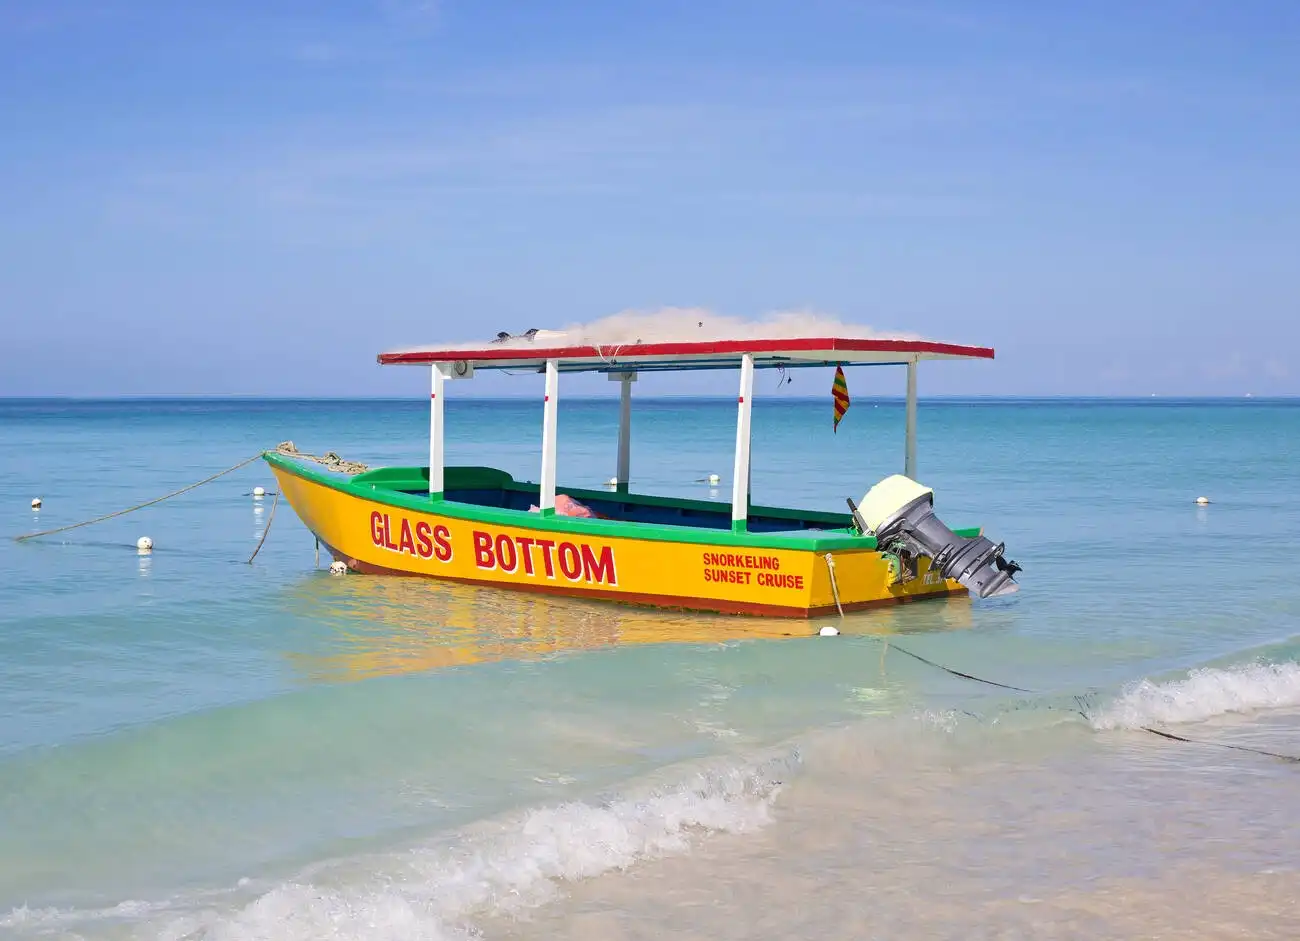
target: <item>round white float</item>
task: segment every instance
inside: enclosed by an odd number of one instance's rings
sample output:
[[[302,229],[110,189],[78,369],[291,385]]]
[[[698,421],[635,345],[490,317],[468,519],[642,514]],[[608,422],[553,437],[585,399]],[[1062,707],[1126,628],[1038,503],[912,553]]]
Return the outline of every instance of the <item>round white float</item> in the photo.
[[[344,562],[336,560],[329,565],[329,573],[332,575],[337,576],[346,575],[348,568]]]
[[[710,485],[716,485],[720,483],[720,475],[713,473],[709,474],[707,480]]]
[[[818,636],[827,637],[838,636],[840,632],[838,629],[832,626],[824,626],[818,631]]]
[[[34,498],[31,502],[31,508],[34,510],[39,510],[42,506],[42,500],[39,498]]]
[[[140,553],[147,553],[151,551],[153,547],[153,540],[147,536],[143,536],[138,539],[136,544],[137,548]]]
[[[258,486],[253,489],[252,494],[255,499],[259,499],[265,496],[266,492],[264,487]]]
[[[1202,506],[1207,505],[1211,502],[1208,497],[1202,496],[1198,496],[1195,501],[1196,504]]]

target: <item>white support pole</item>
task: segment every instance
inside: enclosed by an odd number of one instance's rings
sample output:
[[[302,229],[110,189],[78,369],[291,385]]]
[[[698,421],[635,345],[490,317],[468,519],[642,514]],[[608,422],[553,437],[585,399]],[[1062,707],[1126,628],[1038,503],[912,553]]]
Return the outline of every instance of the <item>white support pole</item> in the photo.
[[[917,360],[914,356],[907,364],[906,418],[905,467],[905,476],[916,480],[917,458]]]
[[[539,508],[543,516],[554,515],[556,490],[557,445],[558,379],[558,360],[551,359],[546,361],[545,376],[545,386],[542,465],[539,492]]]
[[[732,532],[744,532],[747,528],[750,469],[750,453],[752,397],[754,370],[753,354],[745,353],[742,358],[738,408],[738,416],[733,477],[732,510]]]
[[[627,492],[630,479],[630,454],[631,384],[634,377],[634,373],[623,373],[621,377],[620,400],[620,417],[618,439],[616,489],[620,492]]]
[[[431,368],[430,426],[429,453],[429,493],[431,498],[441,499],[444,489],[444,467],[445,463],[444,440],[444,374],[441,364],[434,363]]]

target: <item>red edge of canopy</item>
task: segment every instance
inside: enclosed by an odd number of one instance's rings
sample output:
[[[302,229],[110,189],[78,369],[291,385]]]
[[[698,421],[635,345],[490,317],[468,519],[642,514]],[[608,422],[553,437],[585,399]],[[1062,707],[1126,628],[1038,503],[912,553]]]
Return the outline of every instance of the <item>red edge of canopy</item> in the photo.
[[[506,346],[477,349],[427,349],[382,353],[377,358],[380,365],[409,365],[459,361],[489,362],[581,359],[601,357],[614,361],[666,356],[711,356],[731,354],[797,354],[803,352],[871,352],[947,356],[978,359],[994,359],[994,349],[930,341],[852,338],[799,338],[795,339],[747,341],[736,340],[631,344],[610,344],[599,347],[589,344],[561,347],[525,346]]]

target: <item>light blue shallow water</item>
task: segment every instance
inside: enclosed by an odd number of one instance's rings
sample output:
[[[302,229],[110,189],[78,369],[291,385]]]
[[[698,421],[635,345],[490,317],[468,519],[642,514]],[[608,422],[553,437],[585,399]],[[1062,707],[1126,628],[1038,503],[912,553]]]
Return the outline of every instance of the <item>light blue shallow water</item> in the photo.
[[[941,402],[921,404],[920,477],[936,490],[938,514],[952,525],[980,525],[1025,567],[1020,594],[983,603],[956,599],[852,616],[834,641],[807,636],[817,625],[678,615],[387,578],[333,578],[313,567],[312,540],[284,503],[256,564],[244,565],[271,513],[248,492],[273,480],[260,464],[166,504],[47,540],[0,545],[0,932],[36,935],[74,928],[84,937],[281,936],[315,902],[269,893],[286,880],[317,884],[311,874],[329,860],[328,884],[346,892],[441,853],[420,902],[446,921],[500,906],[494,893],[514,891],[547,866],[624,866],[681,826],[734,829],[765,786],[760,758],[833,725],[953,711],[987,715],[1026,707],[1025,698],[963,682],[894,654],[885,667],[882,633],[926,657],[1042,692],[1029,707],[1083,700],[1109,723],[1197,720],[1231,709],[1300,704],[1300,578],[1300,402]],[[379,465],[424,463],[427,415],[423,403],[250,401],[36,402],[0,401],[0,530],[7,535],[70,523],[174,490],[283,440]],[[837,435],[831,435],[828,401],[764,399],[754,408],[754,501],[835,510],[902,464],[901,404],[858,400]],[[638,401],[634,421],[633,478],[637,491],[727,499],[735,403],[711,400]],[[524,479],[536,479],[541,407],[535,403],[449,401],[448,462],[497,465]],[[617,404],[575,401],[562,406],[560,482],[595,487],[612,473]],[[476,831],[521,810],[565,803],[575,810],[540,849]],[[609,804],[610,796],[680,779],[700,766],[722,775],[672,796]],[[622,835],[634,821],[640,844],[614,850],[600,814],[612,814]],[[362,921],[339,936],[416,937]],[[1209,686],[1177,686],[1188,669],[1213,669]],[[1166,684],[1146,699],[1125,687],[1147,676]],[[1280,665],[1268,676],[1235,669],[1257,659]],[[144,533],[158,546],[148,558],[133,549]],[[723,475],[722,491],[696,481],[712,471]]]

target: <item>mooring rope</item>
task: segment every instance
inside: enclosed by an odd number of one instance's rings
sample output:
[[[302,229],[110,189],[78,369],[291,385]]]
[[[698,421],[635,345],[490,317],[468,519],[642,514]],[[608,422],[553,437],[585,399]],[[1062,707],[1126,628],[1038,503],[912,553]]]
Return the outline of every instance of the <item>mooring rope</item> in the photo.
[[[272,524],[275,517],[275,513],[280,494],[276,492],[267,522],[257,545],[246,564],[251,565],[263,546],[269,533]]]
[[[184,494],[234,472],[262,458],[269,453],[275,453],[301,460],[314,461],[329,470],[351,475],[362,473],[368,470],[368,465],[344,459],[335,452],[329,451],[322,455],[317,455],[299,451],[291,440],[280,443],[272,452],[262,451],[234,465],[194,483],[159,497],[110,513],[87,520],[38,532],[13,536],[14,541],[21,542],[72,530],[129,514]],[[263,538],[270,527],[270,517]],[[274,515],[275,506],[273,502],[271,519]],[[249,562],[258,555],[256,550]],[[277,504],[279,494],[275,495]]]
[[[1141,726],[1136,729],[1168,740],[1191,744],[1235,750],[1277,759],[1287,762],[1300,764],[1300,757],[1242,745],[1193,739],[1147,726]],[[894,644],[892,648],[918,661],[960,678],[999,688],[1025,693],[1042,695],[1037,691],[998,682],[953,669],[909,651]],[[1091,717],[1081,709],[1077,713],[1086,720],[1091,722]],[[890,646],[889,642],[886,638],[884,642],[886,651]]]
[[[834,601],[840,617],[844,618],[844,611],[841,604],[840,599],[835,571],[835,565],[832,554],[828,552],[824,557],[828,570]]]
[[[1035,691],[983,678],[947,667],[893,644],[892,649],[920,662],[931,666],[957,677],[1008,690],[1031,694]],[[886,639],[887,650],[891,647]]]
[[[286,441],[279,444],[275,449],[275,453],[299,459],[309,460],[320,464],[327,469],[349,475],[364,473],[369,469],[368,465],[358,462],[346,460],[335,452],[329,451],[322,455],[316,455],[299,451],[292,441]]]
[[[906,656],[956,677],[1002,689],[1034,695],[1041,694],[1036,691],[984,678],[948,667],[894,644],[886,637],[882,641],[881,666],[883,670],[885,655],[891,647]],[[1300,757],[1240,745],[1192,739],[1143,725],[1139,730],[1172,741],[1223,748],[1246,752],[1294,763],[1300,763]],[[827,565],[834,599],[840,618],[845,617],[840,601],[833,558],[829,552],[823,556]],[[1091,721],[1091,717],[1081,709],[1077,713],[1087,721]]]
[[[1141,727],[1141,730],[1166,739],[1181,742],[1200,745],[1207,745],[1246,752],[1266,756],[1293,763],[1300,763],[1300,757],[1278,753],[1261,749],[1227,743],[1211,742],[1190,739],[1179,735],[1149,727]]]
[[[15,536],[14,540],[20,542],[68,531],[122,516],[165,501],[193,490],[242,468],[262,458],[264,451],[259,453],[232,466],[195,483],[157,498],[108,514],[84,521],[43,531]]]

